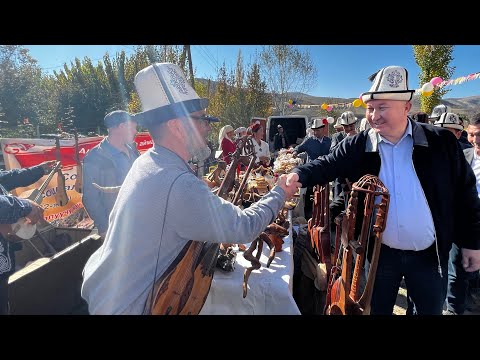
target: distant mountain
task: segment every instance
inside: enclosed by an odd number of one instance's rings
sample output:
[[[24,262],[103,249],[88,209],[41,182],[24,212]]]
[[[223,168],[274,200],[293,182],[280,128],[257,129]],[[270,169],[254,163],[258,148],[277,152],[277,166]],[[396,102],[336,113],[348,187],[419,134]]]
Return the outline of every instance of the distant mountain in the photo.
[[[480,95],[461,98],[447,98],[442,100],[441,103],[450,107],[451,111],[460,115],[466,115],[469,119],[475,114],[480,112]],[[317,97],[301,93],[290,93],[289,95],[291,99],[296,99],[299,105],[320,105],[324,103],[352,103],[357,98],[339,98]],[[294,111],[294,114],[299,115],[316,116],[318,112],[318,108],[300,109]],[[414,96],[412,103],[412,107],[411,112],[412,114],[420,111],[420,99],[418,96]],[[357,117],[363,118],[365,114],[364,108],[359,108],[351,107],[349,110],[353,111]]]
[[[450,98],[444,99],[440,102],[450,107],[453,112],[462,115],[466,115],[469,119],[475,114],[480,112],[480,95],[461,98]],[[342,103],[352,103],[357,98],[343,98],[321,97],[312,96],[307,94],[297,92],[289,93],[288,98],[296,100],[298,105],[320,105],[324,103],[333,103],[337,104]],[[293,114],[297,115],[318,116],[318,108],[312,108],[308,109],[304,108],[295,108]],[[420,111],[420,100],[419,96],[414,96],[412,103],[412,107],[411,112],[412,114]],[[362,118],[366,115],[363,107],[358,108],[352,107],[348,110],[352,110],[357,117]],[[208,83],[208,79],[198,78],[194,80],[206,85]],[[215,90],[216,85],[216,81],[210,81],[211,92]]]

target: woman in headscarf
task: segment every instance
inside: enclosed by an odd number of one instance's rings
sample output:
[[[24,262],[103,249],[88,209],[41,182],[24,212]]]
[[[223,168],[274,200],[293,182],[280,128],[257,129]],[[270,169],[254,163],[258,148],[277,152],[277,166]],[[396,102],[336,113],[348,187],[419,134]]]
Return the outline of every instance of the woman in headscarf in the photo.
[[[236,145],[233,141],[234,133],[234,128],[230,125],[226,125],[220,129],[218,141],[219,141],[219,149],[217,150],[222,150],[222,159],[227,163],[225,164],[230,164],[231,160],[230,155],[234,153],[236,149]]]

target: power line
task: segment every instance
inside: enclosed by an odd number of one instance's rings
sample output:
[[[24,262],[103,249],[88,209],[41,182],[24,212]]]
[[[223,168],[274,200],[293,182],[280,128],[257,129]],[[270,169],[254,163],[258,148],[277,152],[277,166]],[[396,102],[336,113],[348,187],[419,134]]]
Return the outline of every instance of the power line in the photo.
[[[217,70],[214,65],[214,63],[213,65],[207,55],[205,55],[204,51],[199,45],[198,48],[202,52],[198,51],[198,54],[202,56],[202,57],[210,67],[215,70],[216,73],[217,71]]]
[[[209,57],[214,63],[216,68],[216,71],[218,71],[218,62],[214,56],[209,49],[205,46],[203,46],[203,47],[205,51]]]

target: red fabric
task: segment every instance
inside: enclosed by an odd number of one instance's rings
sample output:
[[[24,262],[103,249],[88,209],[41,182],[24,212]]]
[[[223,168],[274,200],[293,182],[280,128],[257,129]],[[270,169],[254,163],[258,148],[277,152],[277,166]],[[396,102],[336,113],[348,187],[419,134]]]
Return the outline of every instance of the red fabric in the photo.
[[[236,149],[236,146],[234,142],[227,138],[224,138],[222,141],[221,145],[222,153],[222,159],[225,161],[227,165],[230,164],[231,160],[229,156],[229,153],[234,153]]]
[[[259,123],[255,123],[250,126],[253,132],[254,132],[258,131],[261,126]]]

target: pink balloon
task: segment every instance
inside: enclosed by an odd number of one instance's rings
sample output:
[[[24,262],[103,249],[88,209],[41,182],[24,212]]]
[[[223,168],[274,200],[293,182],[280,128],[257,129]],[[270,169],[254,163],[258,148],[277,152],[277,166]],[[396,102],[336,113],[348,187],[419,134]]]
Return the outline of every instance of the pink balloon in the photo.
[[[333,107],[332,106],[328,106],[326,110],[328,111],[332,111]]]
[[[435,77],[431,79],[430,83],[435,86],[441,83],[442,81],[443,83],[443,79],[440,77]]]

